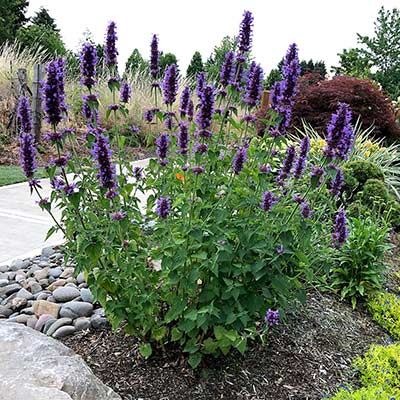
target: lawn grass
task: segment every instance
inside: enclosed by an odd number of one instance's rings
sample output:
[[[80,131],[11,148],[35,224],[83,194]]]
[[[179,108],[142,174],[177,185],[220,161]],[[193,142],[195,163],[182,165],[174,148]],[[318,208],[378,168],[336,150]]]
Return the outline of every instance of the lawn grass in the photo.
[[[27,180],[20,166],[0,166],[0,186],[3,186],[12,184],[26,181]],[[34,177],[40,178],[44,177],[45,173],[43,168],[39,168]]]

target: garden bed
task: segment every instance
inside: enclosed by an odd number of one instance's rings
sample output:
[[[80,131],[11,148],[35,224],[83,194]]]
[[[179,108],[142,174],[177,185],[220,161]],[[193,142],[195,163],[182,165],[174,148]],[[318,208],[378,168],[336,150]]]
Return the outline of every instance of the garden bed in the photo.
[[[243,357],[236,353],[226,358],[206,360],[205,366],[193,372],[186,364],[181,353],[174,350],[167,350],[154,355],[146,362],[139,356],[137,339],[125,335],[120,329],[114,335],[110,329],[98,331],[85,331],[64,339],[64,343],[81,355],[99,378],[121,395],[124,400],[143,399],[196,399],[201,400],[210,399],[319,399],[325,395],[334,393],[341,384],[351,385],[357,388],[357,379],[351,365],[352,360],[365,352],[372,343],[387,343],[388,337],[371,319],[361,307],[354,311],[350,307],[333,296],[312,291],[308,296],[306,305],[289,317],[287,323],[275,327],[269,332],[267,348],[255,343]]]

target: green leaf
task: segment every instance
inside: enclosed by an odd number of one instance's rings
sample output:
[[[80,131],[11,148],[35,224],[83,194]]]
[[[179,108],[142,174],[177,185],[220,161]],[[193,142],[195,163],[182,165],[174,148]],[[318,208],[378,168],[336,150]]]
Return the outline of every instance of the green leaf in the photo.
[[[161,341],[162,338],[166,336],[167,330],[165,326],[163,326],[156,329],[153,329],[152,333],[152,337],[157,341]]]
[[[234,345],[234,346],[242,355],[246,351],[247,345],[247,339],[245,338],[240,338]]]
[[[46,236],[45,241],[55,233],[56,229],[56,227],[52,226],[54,227],[51,227],[48,231]]]
[[[222,339],[224,336],[226,332],[226,329],[223,327],[218,325],[214,327],[214,335],[218,341]]]
[[[177,341],[181,339],[183,334],[182,333],[179,329],[175,327],[175,328],[172,329],[171,336],[171,340],[173,341]]]
[[[147,343],[139,346],[139,350],[141,355],[146,359],[150,357],[152,353],[152,348],[150,344],[148,343]]]
[[[201,353],[198,352],[194,354],[189,355],[188,362],[190,366],[194,369],[199,365],[203,357]]]

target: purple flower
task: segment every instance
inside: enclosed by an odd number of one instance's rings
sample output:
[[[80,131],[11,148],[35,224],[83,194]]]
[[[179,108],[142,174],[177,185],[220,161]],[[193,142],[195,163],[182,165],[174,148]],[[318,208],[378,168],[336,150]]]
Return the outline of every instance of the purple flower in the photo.
[[[65,168],[68,162],[71,158],[71,154],[67,153],[69,154],[63,155],[55,159],[51,159],[50,161],[50,165],[53,165],[61,168]]]
[[[107,27],[105,45],[104,49],[105,59],[106,64],[110,67],[113,66],[117,66],[117,60],[118,52],[116,48],[116,43],[117,37],[116,30],[116,26],[115,22],[111,21]]]
[[[341,193],[343,188],[344,182],[344,176],[343,172],[339,167],[335,167],[335,168],[337,172],[335,177],[330,183],[329,188],[329,192],[336,197],[338,197]]]
[[[202,166],[196,166],[196,165],[191,168],[192,172],[196,175],[199,175],[204,172],[204,167]]]
[[[179,148],[179,153],[184,154],[186,154],[188,150],[189,135],[188,128],[188,124],[180,121],[179,126],[179,130],[177,139],[177,143]]]
[[[202,94],[204,88],[206,84],[206,76],[205,72],[199,72],[197,76],[196,87],[196,95],[200,98]]]
[[[308,203],[303,199],[303,200],[300,204],[300,214],[301,214],[303,218],[307,219],[311,217],[314,212],[310,207]]]
[[[277,203],[278,202],[278,198],[271,192],[269,191],[265,191],[262,196],[262,202],[260,203],[260,207],[266,212],[270,211],[273,205]]]
[[[78,190],[77,184],[75,183],[70,183],[72,184],[67,184],[63,186],[63,190],[66,195],[70,195],[77,192]]]
[[[22,96],[19,99],[17,111],[18,120],[19,120],[21,127],[21,132],[23,133],[30,134],[32,130],[32,123],[31,108],[29,102],[29,101],[26,97]]]
[[[291,169],[292,169],[295,157],[296,152],[294,146],[291,146],[287,148],[286,152],[286,156],[284,160],[283,164],[279,172],[279,174],[277,178],[277,183],[281,185],[283,185],[284,181],[289,177]]]
[[[121,211],[116,211],[110,214],[111,218],[115,221],[119,221],[125,218],[126,217],[126,213]]]
[[[299,75],[301,71],[299,64],[297,44],[290,45],[283,63],[282,70],[283,80],[274,85],[271,92],[271,104],[272,108],[280,113],[281,119],[279,123],[271,129],[274,137],[279,136],[284,134],[286,130],[290,125],[293,103],[294,105],[294,98],[298,91],[298,87],[297,83]]]
[[[130,85],[127,82],[123,82],[121,86],[120,93],[120,101],[124,103],[128,103],[130,99],[131,95],[131,89]]]
[[[240,27],[238,39],[238,48],[240,53],[245,53],[250,51],[251,49],[252,35],[252,31],[253,23],[254,19],[251,12],[247,11],[245,11],[243,15],[243,19],[240,25]]]
[[[264,320],[270,327],[279,323],[279,312],[278,310],[274,310],[268,309]]]
[[[243,100],[244,103],[252,107],[257,105],[261,97],[262,92],[263,76],[263,71],[260,65],[253,61],[250,65],[247,77],[247,81],[244,95]]]
[[[140,132],[140,128],[139,127],[134,125],[130,125],[129,127],[132,133],[136,133],[135,134]]]
[[[145,118],[146,122],[151,123],[153,121],[154,117],[155,113],[154,115],[154,110],[152,109],[147,109],[144,113],[144,120]]]
[[[337,249],[341,248],[346,241],[348,237],[349,234],[347,226],[346,213],[345,211],[342,207],[338,212],[335,218],[334,225],[334,230],[332,234],[332,243],[333,247]]]
[[[165,165],[169,162],[166,160],[169,150],[170,139],[167,133],[162,133],[156,140],[155,142],[156,146],[156,152],[160,159],[159,162],[161,165]]]
[[[232,163],[232,167],[236,175],[239,175],[242,170],[243,170],[245,162],[247,161],[247,148],[248,147],[244,146],[240,148],[239,148],[236,154],[233,159]]]
[[[201,93],[199,106],[199,110],[196,116],[196,122],[199,128],[197,134],[201,137],[211,137],[212,133],[210,129],[212,124],[212,120],[214,112],[214,95],[215,90],[214,86],[210,85],[206,85],[203,89]]]
[[[259,172],[264,174],[267,173],[271,172],[271,166],[268,164],[259,164],[258,167]]]
[[[55,176],[50,182],[51,187],[56,190],[62,190],[64,188],[65,184],[64,180],[58,176]]]
[[[108,138],[98,130],[96,137],[93,148],[91,152],[94,158],[97,163],[96,167],[98,171],[97,176],[100,182],[100,187],[108,190],[105,197],[111,198],[115,197],[118,193],[114,190],[117,186],[116,175],[116,168],[114,164],[112,164],[111,159],[112,152],[110,146]]]
[[[180,103],[180,107],[179,111],[182,118],[185,117],[188,111],[189,103],[191,94],[190,89],[187,85],[183,90],[181,96]]]
[[[115,77],[111,77],[109,78],[107,83],[109,84],[107,85],[113,85],[119,83],[121,79],[117,76],[113,76]]]
[[[234,52],[230,50],[226,52],[224,62],[222,65],[220,75],[220,82],[221,86],[225,87],[232,83],[232,81],[234,77],[234,64],[235,56]]]
[[[80,54],[80,62],[81,84],[86,86],[89,90],[95,85],[96,81],[95,77],[96,75],[96,65],[98,61],[97,51],[95,46],[88,42],[83,44]]]
[[[247,122],[248,123],[254,123],[256,120],[256,116],[251,114],[245,114],[242,119],[242,120]]]
[[[242,87],[244,72],[244,60],[243,60],[239,57],[236,58],[235,67],[234,79],[231,84],[239,93],[242,89]]]
[[[140,167],[135,167],[133,170],[133,175],[136,180],[140,180],[143,179],[143,172],[144,168]]]
[[[43,197],[45,198],[41,198],[39,201],[35,202],[42,208],[48,204],[49,204],[49,198],[47,197]]]
[[[150,66],[150,72],[153,78],[156,78],[159,72],[159,57],[160,53],[158,49],[158,40],[157,35],[154,34],[152,38],[151,45]]]
[[[167,116],[166,120],[165,121],[166,128],[171,131],[174,126],[174,121],[175,113],[173,112],[168,112],[163,115]]]
[[[208,145],[205,143],[201,143],[197,141],[193,144],[193,151],[194,153],[205,154],[208,150]]]
[[[282,244],[280,244],[276,247],[276,251],[278,255],[283,255],[285,252],[285,250]]]
[[[88,127],[95,127],[100,125],[100,119],[98,110],[94,108],[92,108],[88,102],[84,102],[82,105],[82,114],[86,120],[86,123]]]
[[[296,179],[302,178],[301,177],[305,169],[307,158],[307,156],[310,149],[310,140],[306,135],[301,142],[300,146],[299,155],[296,161],[293,174]]]
[[[20,165],[21,165],[25,175],[28,179],[32,179],[36,170],[37,166],[36,157],[37,151],[35,145],[34,136],[29,133],[23,133],[20,137],[20,146],[19,150],[20,156]]]
[[[323,151],[325,156],[332,159],[337,156],[344,160],[347,159],[348,154],[352,147],[354,142],[354,132],[351,123],[352,115],[348,104],[339,102],[337,112],[332,114],[330,122],[327,129],[327,133],[326,146]]]
[[[177,66],[174,64],[172,64],[167,67],[164,77],[162,88],[163,89],[164,103],[167,105],[171,105],[175,102],[177,94],[178,86],[178,79]]]
[[[304,198],[300,195],[299,194],[295,194],[294,196],[293,194],[293,199],[296,203],[300,204],[304,202]]]
[[[42,85],[42,90],[41,90],[43,101],[43,107],[46,113],[46,121],[55,127],[63,118],[62,114],[66,111],[64,87],[63,81],[64,81],[65,72],[63,66],[63,61],[61,59],[50,62],[46,67],[47,79]]]
[[[116,111],[122,107],[118,104],[110,104],[108,107],[109,110],[112,111]]]
[[[171,211],[171,201],[170,197],[160,197],[160,198],[156,200],[156,212],[159,217],[163,219],[167,218]]]
[[[194,112],[194,104],[192,100],[190,100],[188,105],[187,114],[188,120],[191,121],[193,120]]]

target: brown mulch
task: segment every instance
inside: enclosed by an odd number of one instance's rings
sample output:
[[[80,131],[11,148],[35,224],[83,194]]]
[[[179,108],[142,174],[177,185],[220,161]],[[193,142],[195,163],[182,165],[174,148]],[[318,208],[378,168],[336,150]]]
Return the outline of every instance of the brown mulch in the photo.
[[[138,353],[138,341],[119,330],[113,334],[110,329],[82,332],[63,340],[65,344],[81,355],[99,378],[121,395],[123,400],[181,400],[185,399],[196,400],[233,399],[241,400],[272,399],[276,400],[291,399],[320,399],[326,394],[333,394],[341,384],[351,385],[357,388],[357,377],[351,366],[352,359],[365,352],[372,343],[385,343],[388,338],[361,307],[353,312],[350,306],[331,295],[312,292],[308,294],[307,305],[288,317],[287,321],[273,328],[268,334],[266,348],[259,343],[253,344],[244,356],[233,354],[224,358],[206,360],[202,367],[194,371],[188,366],[182,354],[175,350],[156,353],[148,360],[143,360]]]

